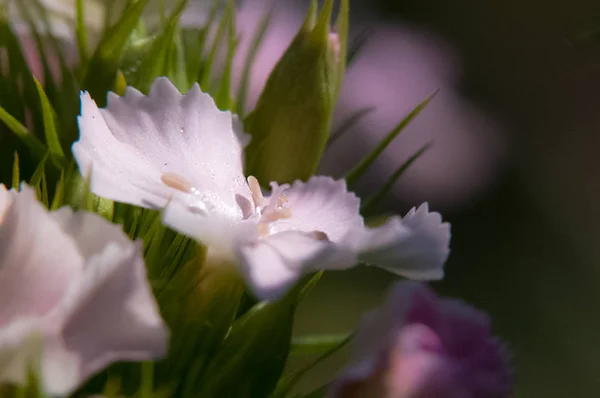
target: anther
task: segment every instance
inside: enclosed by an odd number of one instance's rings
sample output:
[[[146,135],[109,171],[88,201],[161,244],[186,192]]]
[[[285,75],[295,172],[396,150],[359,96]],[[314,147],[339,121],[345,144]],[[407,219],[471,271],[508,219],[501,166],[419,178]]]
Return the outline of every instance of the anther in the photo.
[[[255,207],[259,208],[262,204],[264,199],[258,180],[253,176],[249,176],[247,179],[248,184],[252,195],[252,199]]]
[[[166,172],[168,173],[163,173],[161,177],[161,181],[167,186],[174,189],[185,193],[189,193],[192,191],[193,187],[191,183],[180,176],[174,173]]]

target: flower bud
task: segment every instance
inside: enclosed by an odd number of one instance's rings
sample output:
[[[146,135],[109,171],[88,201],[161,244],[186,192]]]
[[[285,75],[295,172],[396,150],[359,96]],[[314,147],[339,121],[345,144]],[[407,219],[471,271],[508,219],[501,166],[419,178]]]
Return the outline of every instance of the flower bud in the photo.
[[[302,26],[294,39],[271,73],[255,109],[246,119],[245,128],[253,137],[246,151],[246,173],[256,176],[260,181],[276,181],[282,183],[298,179],[306,180],[316,171],[329,136],[331,118],[345,68],[345,59],[347,40],[348,6],[347,0],[342,1],[336,25],[336,33],[331,32],[330,21],[333,8],[333,0],[327,0],[318,16],[314,0]]]

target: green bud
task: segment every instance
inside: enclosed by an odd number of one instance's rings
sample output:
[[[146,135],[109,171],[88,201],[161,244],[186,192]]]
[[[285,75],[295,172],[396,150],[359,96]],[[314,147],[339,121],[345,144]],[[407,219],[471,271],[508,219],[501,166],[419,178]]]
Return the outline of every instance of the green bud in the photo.
[[[335,33],[331,32],[330,23],[333,7],[333,0],[327,0],[318,16],[316,2],[313,1],[305,21],[294,39],[271,73],[255,109],[246,119],[246,131],[253,137],[246,151],[246,170],[248,175],[253,175],[263,182],[276,181],[282,183],[300,179],[305,180],[314,174],[318,166],[330,134],[330,124],[333,111],[338,95],[345,69],[348,17],[348,0],[342,0]]]

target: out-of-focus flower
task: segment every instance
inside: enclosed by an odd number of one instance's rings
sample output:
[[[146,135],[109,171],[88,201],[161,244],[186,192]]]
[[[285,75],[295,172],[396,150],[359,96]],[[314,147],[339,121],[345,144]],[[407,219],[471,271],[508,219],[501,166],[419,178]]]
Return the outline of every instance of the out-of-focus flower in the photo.
[[[152,85],[148,97],[129,87],[124,97],[109,94],[107,109],[100,110],[87,94],[82,95],[82,112],[79,118],[80,140],[73,145],[73,153],[83,175],[91,174],[91,190],[100,196],[148,208],[164,209],[163,218],[165,224],[197,240],[208,247],[208,255],[238,265],[256,296],[263,299],[276,299],[304,274],[319,269],[345,269],[362,261],[408,277],[420,279],[437,279],[443,276],[443,265],[449,253],[450,226],[436,213],[429,213],[426,203],[403,218],[393,216],[381,227],[368,229],[359,213],[360,200],[347,190],[345,182],[325,177],[313,177],[307,183],[296,181],[290,186],[271,183],[272,195],[264,197],[256,177],[243,178],[242,151],[248,140],[235,116],[218,110],[213,100],[196,85],[184,96],[165,78],[160,78]]]
[[[330,390],[330,397],[343,398],[369,397],[402,398],[505,398],[512,392],[512,371],[504,345],[491,334],[490,320],[487,315],[457,300],[449,299],[440,299],[426,286],[415,282],[403,281],[396,284],[390,292],[384,306],[364,315],[355,337],[354,364],[343,372]]]
[[[399,165],[426,143],[432,142],[433,146],[406,171],[393,189],[393,196],[386,205],[393,206],[393,199],[400,197],[407,202],[418,202],[426,198],[433,205],[447,207],[461,206],[478,197],[496,180],[503,168],[506,157],[506,142],[503,136],[503,123],[480,104],[472,102],[460,92],[462,68],[460,55],[447,40],[424,28],[403,24],[396,26],[383,24],[369,15],[368,8],[353,13],[352,32],[357,35],[366,30],[370,32],[365,43],[347,70],[333,118],[334,130],[356,111],[365,108],[374,109],[357,123],[325,153],[317,172],[336,176],[344,175],[416,105],[437,89],[441,90],[434,99],[404,130],[402,134],[380,157],[357,185],[357,190],[367,192],[383,184]],[[292,0],[279,0],[276,15],[267,33],[261,50],[255,59],[249,89],[249,106],[255,104],[272,70],[288,46],[302,20],[304,9]],[[240,10],[237,22],[241,32],[240,55],[251,45],[251,36],[264,12],[268,9],[268,1],[257,0],[244,3]],[[239,76],[244,65],[242,57],[238,57],[236,66]],[[356,1],[351,9],[355,10],[362,5]]]
[[[346,42],[344,33],[331,32],[330,23],[334,0],[327,0],[317,18],[315,3],[309,12],[304,23],[294,39],[271,73],[254,110],[246,119],[247,132],[253,137],[246,151],[248,172],[265,181],[291,182],[296,179],[306,180],[316,172],[330,134],[330,124],[345,67]],[[348,22],[347,0],[342,3],[337,25],[347,27]]]
[[[112,362],[123,360],[149,360],[165,355],[167,345],[168,333],[159,313],[146,278],[140,243],[131,242],[119,228],[96,215],[84,212],[74,212],[67,207],[48,213],[36,199],[32,189],[23,184],[21,192],[9,191],[0,185],[0,209],[4,209],[0,221],[0,382],[24,383],[30,371],[38,373],[44,390],[53,395],[65,395],[72,391],[83,381]]]

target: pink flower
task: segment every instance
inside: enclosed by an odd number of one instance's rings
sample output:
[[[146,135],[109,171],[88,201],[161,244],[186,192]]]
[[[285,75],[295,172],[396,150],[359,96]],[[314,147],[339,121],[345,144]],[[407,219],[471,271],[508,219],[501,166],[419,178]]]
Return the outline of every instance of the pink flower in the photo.
[[[512,390],[512,374],[506,351],[502,343],[491,334],[490,320],[487,315],[457,300],[439,298],[425,285],[414,282],[402,281],[393,287],[384,306],[365,315],[357,331],[354,350],[355,363],[344,371],[332,387],[329,397],[344,398],[368,397],[411,398],[499,398],[508,396]]]

